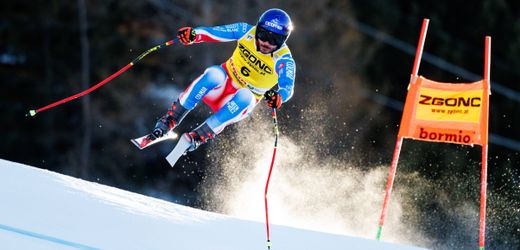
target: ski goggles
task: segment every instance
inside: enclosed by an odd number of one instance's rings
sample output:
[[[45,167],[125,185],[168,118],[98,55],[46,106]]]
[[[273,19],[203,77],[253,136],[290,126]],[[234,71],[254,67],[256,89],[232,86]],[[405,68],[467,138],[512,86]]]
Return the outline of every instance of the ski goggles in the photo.
[[[278,47],[282,46],[285,41],[286,41],[287,37],[288,36],[284,35],[277,34],[264,28],[260,26],[258,26],[256,32],[256,38],[265,42],[269,42],[271,45],[275,45]]]

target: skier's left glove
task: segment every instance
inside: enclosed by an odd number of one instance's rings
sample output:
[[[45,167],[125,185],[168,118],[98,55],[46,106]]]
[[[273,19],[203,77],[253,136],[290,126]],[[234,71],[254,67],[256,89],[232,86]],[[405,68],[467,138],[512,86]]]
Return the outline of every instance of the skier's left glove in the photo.
[[[189,45],[193,43],[194,42],[196,37],[196,33],[194,29],[191,27],[183,27],[178,30],[178,34],[177,36],[181,42],[185,45]]]
[[[270,90],[266,92],[265,92],[264,96],[266,103],[269,107],[279,109],[282,103],[282,98],[280,94],[276,91],[274,90]]]

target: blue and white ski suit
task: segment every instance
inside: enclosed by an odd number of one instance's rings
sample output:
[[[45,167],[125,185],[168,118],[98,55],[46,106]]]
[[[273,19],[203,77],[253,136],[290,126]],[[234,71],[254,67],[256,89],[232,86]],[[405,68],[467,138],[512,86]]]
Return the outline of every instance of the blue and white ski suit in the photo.
[[[295,63],[286,44],[270,54],[263,54],[256,50],[255,33],[257,27],[244,23],[236,23],[227,25],[211,27],[195,27],[196,37],[194,43],[209,42],[222,42],[237,41],[237,46],[232,56],[224,64],[208,67],[203,74],[196,78],[184,92],[179,97],[180,104],[186,109],[191,110],[202,100],[215,112],[206,121],[207,125],[218,135],[227,125],[237,122],[247,117],[262,98],[264,93],[278,84],[278,92],[282,98],[282,102],[286,102],[292,97],[295,77]]]

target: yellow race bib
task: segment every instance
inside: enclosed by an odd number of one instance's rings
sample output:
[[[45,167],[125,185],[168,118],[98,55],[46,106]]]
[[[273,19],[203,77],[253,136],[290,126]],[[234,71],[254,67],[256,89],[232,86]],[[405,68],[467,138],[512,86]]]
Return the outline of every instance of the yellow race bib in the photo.
[[[226,66],[233,80],[241,86],[250,89],[255,95],[259,99],[263,97],[263,94],[277,84],[278,80],[278,75],[275,69],[276,60],[284,54],[289,52],[289,50],[285,45],[280,49],[271,54],[263,54],[257,51],[255,41],[256,26],[249,31],[243,37],[238,40],[237,46],[230,59],[226,62]]]

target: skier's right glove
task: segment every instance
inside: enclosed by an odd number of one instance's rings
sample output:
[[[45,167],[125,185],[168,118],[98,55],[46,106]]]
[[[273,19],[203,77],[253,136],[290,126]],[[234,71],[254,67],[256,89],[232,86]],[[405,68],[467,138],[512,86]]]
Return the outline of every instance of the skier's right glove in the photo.
[[[280,94],[276,91],[274,90],[270,90],[266,92],[265,91],[264,97],[266,102],[269,107],[279,109],[282,103],[282,98]]]
[[[193,43],[194,42],[196,37],[196,33],[194,29],[191,27],[183,27],[178,30],[178,34],[177,36],[181,42],[185,45],[189,45]]]

